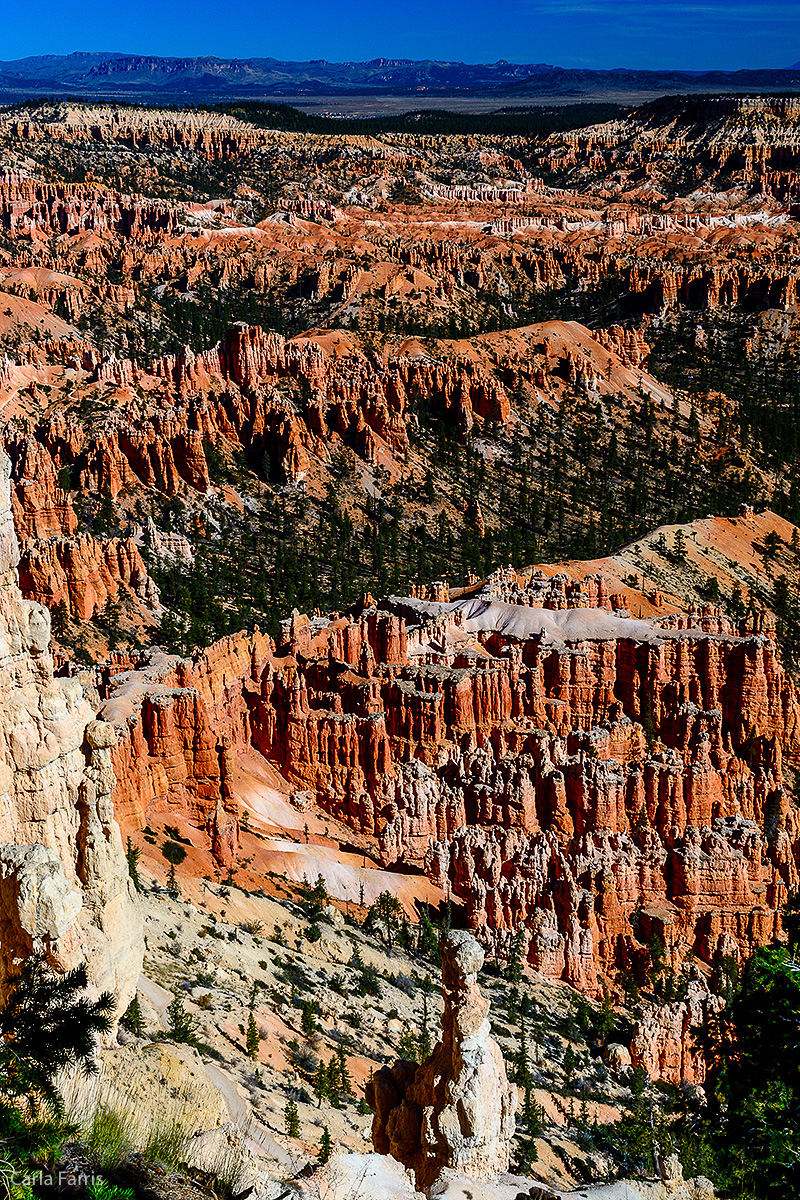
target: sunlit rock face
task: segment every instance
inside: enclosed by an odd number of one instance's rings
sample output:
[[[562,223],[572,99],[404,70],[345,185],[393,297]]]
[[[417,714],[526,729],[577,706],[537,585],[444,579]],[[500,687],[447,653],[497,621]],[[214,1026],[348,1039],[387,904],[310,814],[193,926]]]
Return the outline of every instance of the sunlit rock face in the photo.
[[[446,1168],[475,1179],[489,1179],[508,1170],[517,1104],[517,1088],[508,1081],[501,1050],[490,1034],[489,1004],[478,986],[477,976],[484,962],[483,950],[467,931],[451,930],[441,941],[443,1014],[441,1038],[430,1057],[420,1066],[405,1061],[380,1069],[367,1087],[367,1099],[374,1112],[372,1139],[378,1153],[388,1153],[414,1171],[417,1187],[428,1188]]]
[[[50,643],[50,618],[46,608],[21,596],[17,573],[19,555],[11,517],[8,458],[0,452],[0,988],[30,952],[42,949],[53,967],[63,970],[85,961],[93,989],[113,991],[122,1010],[133,995],[142,961],[143,943],[142,924],[110,798],[116,779],[111,762],[114,730],[96,719],[77,679],[54,679]]]

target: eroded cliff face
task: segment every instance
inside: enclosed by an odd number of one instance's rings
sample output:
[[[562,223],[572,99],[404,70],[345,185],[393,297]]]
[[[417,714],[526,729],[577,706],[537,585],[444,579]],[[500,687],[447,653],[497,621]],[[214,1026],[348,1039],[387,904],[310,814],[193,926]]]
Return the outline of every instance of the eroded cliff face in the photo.
[[[539,160],[540,169],[556,169],[573,177],[637,176],[658,183],[674,172],[676,162],[681,164],[689,180],[735,181],[781,197],[790,194],[796,186],[800,164],[800,137],[797,130],[800,107],[795,96],[720,96],[664,98],[658,103],[647,106],[643,115],[635,112],[624,119],[549,136]]]
[[[12,522],[8,458],[0,450],[0,987],[32,950],[43,950],[52,966],[61,971],[85,961],[92,987],[113,992],[122,1011],[134,993],[142,962],[143,942],[142,923],[128,871],[111,797],[116,781],[110,757],[115,739],[113,728],[96,718],[76,678],[54,679],[48,610],[22,597],[17,580],[18,548]]]
[[[594,994],[622,968],[643,978],[655,938],[663,944],[671,970],[695,959],[711,965],[722,955],[741,956],[780,933],[779,909],[799,881],[800,820],[782,781],[783,756],[798,751],[798,698],[767,633],[739,637],[716,609],[636,621],[616,610],[603,579],[534,578],[525,586],[510,572],[499,572],[478,595],[452,603],[392,598],[351,618],[287,620],[279,647],[259,634],[224,639],[193,662],[155,656],[148,665],[111,679],[103,713],[118,727],[116,808],[141,826],[150,808],[176,804],[209,831],[226,862],[235,847],[236,808],[226,795],[227,762],[250,743],[330,814],[378,840],[384,862],[415,861],[464,906],[470,926],[492,952],[505,957],[516,929],[525,928],[527,961],[541,971]],[[656,1050],[657,1031],[641,1052],[672,1076],[698,1073],[674,1047]]]

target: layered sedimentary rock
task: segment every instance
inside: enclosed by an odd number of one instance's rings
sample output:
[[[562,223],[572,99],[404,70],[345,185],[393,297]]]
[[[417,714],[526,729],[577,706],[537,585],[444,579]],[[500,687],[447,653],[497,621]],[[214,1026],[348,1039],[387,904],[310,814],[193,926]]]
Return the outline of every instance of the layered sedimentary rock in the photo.
[[[674,170],[675,160],[682,162],[695,178],[728,178],[783,196],[795,184],[800,166],[800,106],[794,96],[718,96],[667,99],[646,108],[644,116],[632,115],[626,119],[551,136],[539,161],[540,167],[557,165],[560,171],[579,168],[597,175],[633,171],[655,180]]]
[[[643,976],[654,939],[663,943],[671,970],[694,957],[710,964],[721,955],[742,954],[780,933],[779,909],[796,884],[800,821],[782,778],[783,754],[798,750],[798,699],[769,634],[739,636],[717,610],[638,621],[611,610],[611,594],[601,578],[589,577],[577,588],[564,579],[533,578],[526,588],[501,571],[477,597],[448,604],[393,598],[352,618],[293,618],[284,623],[279,646],[257,634],[225,639],[192,663],[168,659],[111,679],[104,712],[118,726],[118,809],[142,824],[149,806],[179,803],[222,845],[232,844],[216,825],[236,818],[225,798],[224,734],[230,754],[251,743],[332,815],[377,838],[385,862],[416,860],[425,865],[432,879],[463,903],[470,926],[495,953],[506,954],[516,928],[525,928],[528,961],[540,970],[594,993],[621,968]]]
[[[325,354],[320,343],[306,339],[290,341],[255,327],[236,328],[212,351],[159,360],[149,378],[149,387],[162,380],[144,414],[139,401],[123,402],[91,432],[76,412],[57,410],[36,426],[26,421],[9,422],[2,438],[13,465],[15,521],[20,537],[72,536],[78,524],[69,494],[60,483],[66,473],[80,493],[115,498],[125,489],[155,488],[173,495],[186,488],[205,494],[210,488],[209,447],[241,446],[275,476],[297,481],[309,471],[312,456],[329,462],[331,434],[371,464],[389,463],[408,452],[408,395],[427,396],[430,404],[450,415],[464,434],[477,422],[505,422],[511,413],[507,390],[474,362],[420,360],[399,355],[378,369],[354,346],[345,358]],[[280,387],[282,380],[310,391],[303,417]]]
[[[30,952],[41,949],[55,968],[64,970],[85,960],[92,985],[99,990],[111,989],[124,1009],[135,990],[142,960],[142,924],[110,798],[116,782],[111,762],[115,733],[107,723],[96,720],[77,679],[55,679],[49,647],[49,616],[45,607],[22,598],[17,579],[18,550],[11,517],[8,460],[0,451],[0,986]]]
[[[85,533],[73,538],[60,537],[41,541],[30,541],[23,547],[18,568],[21,588],[25,596],[51,608],[64,603],[69,614],[80,620],[89,620],[104,609],[108,601],[116,599],[124,589],[153,611],[159,608],[158,590],[148,574],[137,546],[130,538],[112,538],[100,541]]]
[[[113,799],[123,827],[142,828],[151,814],[180,812],[206,831],[218,861],[233,864],[238,844],[238,809],[229,784],[232,756],[252,739],[252,702],[257,680],[274,645],[267,637],[243,633],[216,643],[192,662],[151,650],[135,670],[116,670],[102,689],[108,694],[99,714],[117,730],[117,741],[113,754],[118,783]]]
[[[661,1005],[647,1004],[635,1028],[631,1049],[634,1064],[643,1066],[652,1077],[664,1079],[677,1084],[687,1080],[702,1084],[705,1077],[705,1062],[696,1035],[706,1022],[724,1007],[724,1000],[711,992],[705,980],[698,972],[686,985],[684,999]]]
[[[443,1011],[442,1036],[430,1057],[419,1066],[404,1060],[380,1069],[367,1085],[366,1098],[374,1113],[372,1132],[373,1144],[379,1153],[390,1154],[414,1172],[418,1189],[428,1188],[446,1168],[474,1179],[488,1179],[508,1170],[517,1104],[517,1088],[508,1082],[501,1050],[490,1034],[489,1004],[477,985],[477,975],[484,962],[483,951],[471,935],[463,931],[449,931],[441,942]]]

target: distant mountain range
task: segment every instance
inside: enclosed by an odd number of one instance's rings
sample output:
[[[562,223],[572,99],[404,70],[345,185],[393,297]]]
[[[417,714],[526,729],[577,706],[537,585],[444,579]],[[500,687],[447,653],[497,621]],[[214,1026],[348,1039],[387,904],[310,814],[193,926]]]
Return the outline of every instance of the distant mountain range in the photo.
[[[491,64],[470,64],[430,60],[376,59],[366,62],[284,62],[273,58],[223,59],[212,57],[171,58],[102,52],[90,53],[78,52],[63,56],[47,55],[0,63],[0,97],[6,101],[37,95],[101,97],[147,100],[193,101],[250,98],[386,94],[415,96],[481,94],[578,97],[590,94],[633,92],[678,92],[729,89],[800,90],[800,62],[785,69],[752,69],[733,72],[651,71],[630,69],[584,70],[541,64],[514,64],[502,60]]]

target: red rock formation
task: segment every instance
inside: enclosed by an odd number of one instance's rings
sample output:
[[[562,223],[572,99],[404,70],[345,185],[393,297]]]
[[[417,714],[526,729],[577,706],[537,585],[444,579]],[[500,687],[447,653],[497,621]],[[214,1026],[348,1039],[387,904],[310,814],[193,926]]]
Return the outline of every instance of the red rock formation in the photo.
[[[462,900],[472,928],[502,956],[520,923],[528,930],[528,960],[540,970],[593,992],[621,966],[644,971],[649,940],[657,933],[674,968],[693,956],[710,964],[720,954],[743,953],[779,932],[778,908],[798,883],[797,855],[800,820],[782,785],[782,753],[798,750],[798,699],[768,636],[736,637],[709,615],[710,633],[678,617],[638,623],[608,613],[604,581],[593,578],[579,594],[577,611],[475,601],[444,607],[416,600],[391,601],[392,612],[367,607],[355,620],[294,617],[284,623],[280,651],[259,635],[225,639],[193,663],[155,658],[145,670],[113,677],[103,713],[119,727],[117,811],[142,824],[150,807],[177,805],[213,833],[226,809],[221,738],[228,735],[225,755],[250,742],[332,815],[378,838],[384,860],[423,861],[433,880]],[[592,611],[604,622],[602,636],[565,641],[535,631],[542,620],[567,622]],[[501,633],[515,613],[533,623],[525,634]],[[511,586],[507,576],[486,589]],[[480,628],[467,635],[478,611]]]
[[[251,699],[257,692],[256,682],[273,647],[269,638],[244,633],[216,643],[192,662],[152,650],[135,670],[116,672],[104,681],[107,698],[101,710],[118,731],[118,741],[113,753],[118,784],[114,795],[116,812],[123,828],[142,828],[151,813],[179,811],[207,831],[221,863],[233,863],[238,842],[238,810],[228,783],[232,754],[252,738]]]
[[[117,597],[122,586],[151,610],[159,607],[158,591],[148,575],[137,546],[130,538],[98,541],[87,532],[77,537],[28,542],[24,545],[19,564],[20,586],[25,596],[52,608],[63,602],[72,616],[80,620],[89,620],[104,608],[108,600]]]
[[[635,1030],[631,1047],[633,1064],[644,1067],[652,1078],[663,1079],[677,1085],[686,1082],[702,1084],[705,1077],[705,1062],[697,1046],[695,1031],[702,1027],[707,1018],[720,1010],[725,1005],[721,998],[711,993],[705,981],[699,976],[688,981],[685,999],[664,1005],[648,1005]]]
[[[571,168],[599,175],[629,173],[646,174],[653,178],[668,174],[678,160],[699,179],[726,178],[784,196],[796,180],[800,164],[800,140],[797,135],[798,107],[797,98],[781,96],[753,97],[685,97],[677,102],[648,106],[644,115],[551,136],[540,159],[540,170],[548,165],[562,172]]]

